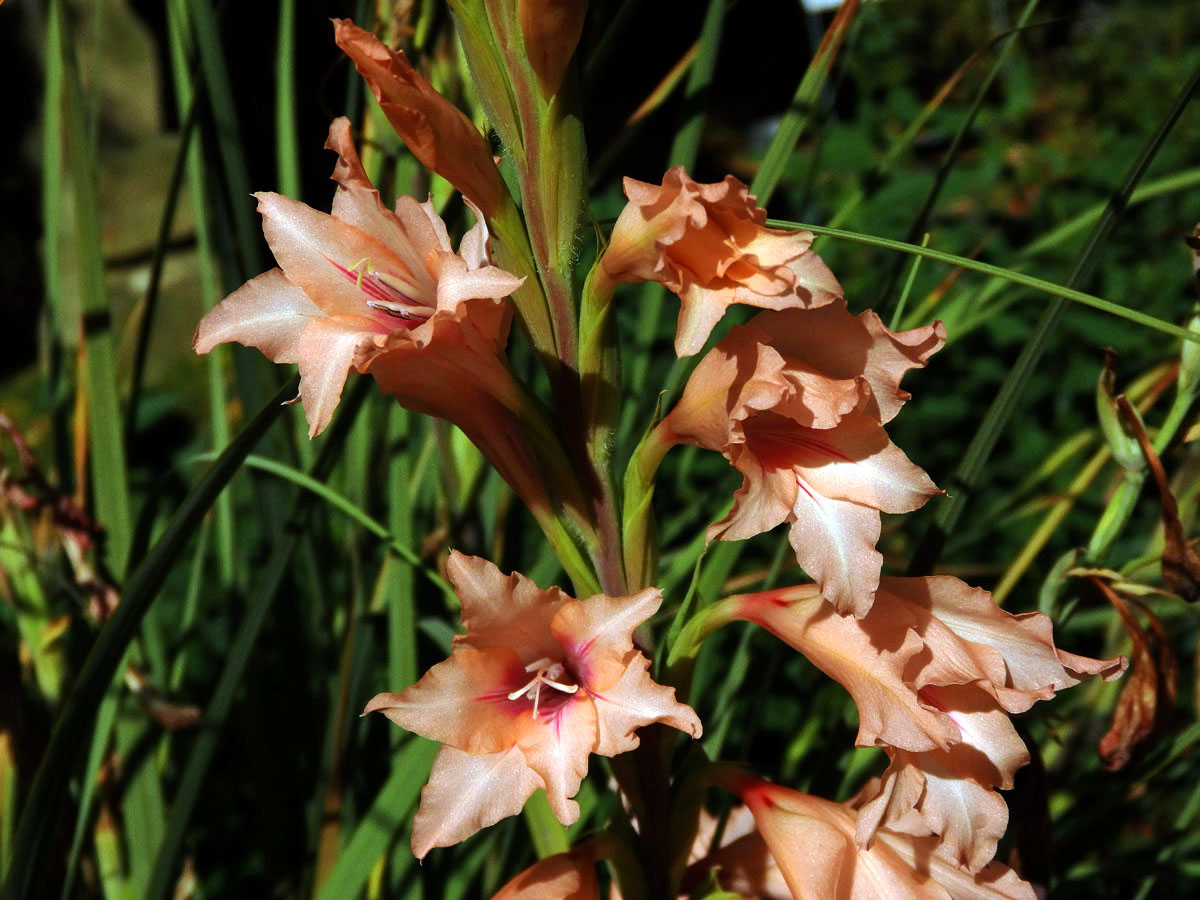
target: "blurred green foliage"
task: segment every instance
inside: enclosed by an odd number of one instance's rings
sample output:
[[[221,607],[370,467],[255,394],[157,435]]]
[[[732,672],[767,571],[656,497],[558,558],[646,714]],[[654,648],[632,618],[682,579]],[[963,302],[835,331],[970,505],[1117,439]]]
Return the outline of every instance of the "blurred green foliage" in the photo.
[[[207,463],[199,455],[222,450],[287,377],[249,350],[224,348],[207,361],[190,353],[190,336],[204,308],[270,264],[245,191],[298,182],[304,201],[327,209],[329,156],[319,150],[329,117],[354,116],[380,183],[420,195],[430,184],[362,101],[352,70],[334,52],[325,19],[332,13],[371,19],[372,4],[260,4],[245,13],[207,0],[99,1],[0,8],[5,47],[21,43],[26,84],[43,92],[46,119],[24,108],[6,190],[42,215],[15,222],[4,243],[12,306],[0,407],[26,436],[46,482],[37,484],[7,438],[0,518],[0,871],[13,865],[13,834],[53,726],[115,597],[145,562]],[[445,654],[456,620],[452,603],[429,577],[450,547],[484,555],[545,585],[562,573],[504,484],[455,431],[369,397],[341,412],[342,430],[309,444],[298,408],[287,409],[254,449],[285,470],[243,467],[175,560],[104,701],[78,736],[80,753],[35,876],[56,895],[71,857],[70,897],[275,896],[449,898],[486,896],[534,854],[523,822],[511,819],[414,867],[405,824],[430,761],[425,745],[357,712],[376,690],[397,690]],[[1200,63],[1200,23],[1190,2],[1046,0],[1019,34],[963,141],[926,227],[930,246],[1064,283],[1096,215]],[[1020,719],[1036,757],[1008,796],[1013,820],[1001,854],[1058,897],[1186,896],[1200,888],[1200,729],[1196,728],[1196,612],[1173,597],[1149,597],[1183,669],[1172,711],[1126,769],[1108,773],[1095,754],[1121,685],[1085,684]],[[865,5],[769,206],[773,217],[822,224],[859,196],[841,227],[904,240],[1002,45],[991,44],[884,172],[877,169],[920,111],[970,55],[1012,28],[1023,3],[924,0]],[[1144,415],[1153,432],[1165,418],[1178,343],[1113,317],[1073,305],[1025,389],[938,567],[992,588],[1097,447],[1093,394],[1106,346],[1117,350],[1120,386],[1163,365],[1162,398]],[[844,800],[884,766],[881,751],[852,749],[856,713],[844,693],[767,634],[728,628],[702,656],[693,699],[709,727],[708,748],[800,788]],[[728,6],[711,84],[667,95],[599,175],[593,212],[603,222],[621,209],[620,174],[655,179],[671,160],[673,138],[687,118],[704,113],[695,176],[713,181],[730,171],[749,182],[824,25],[785,0],[743,0]],[[951,343],[906,384],[915,396],[891,427],[892,438],[952,494],[951,474],[1049,297],[926,261],[916,273],[904,325],[945,318]],[[1200,109],[1192,102],[1141,182],[1154,195],[1124,211],[1084,291],[1180,324],[1197,298],[1184,237],[1200,217]],[[614,20],[619,2],[595,0],[583,40],[592,158],[601,158],[629,114],[700,35],[703,3],[641,4]],[[667,458],[657,492],[668,613],[683,599],[700,547],[696,539],[739,483],[724,460],[686,449]],[[676,306],[631,288],[619,305],[629,403],[620,457],[649,421],[660,389],[678,390],[683,371],[669,353]],[[1006,601],[1011,612],[1034,610],[1058,559],[1087,542],[1122,475],[1109,463],[1072,503]],[[909,257],[825,238],[817,244],[857,309],[893,314]],[[779,532],[704,554],[696,583],[702,603],[727,590],[798,577]],[[1096,591],[1074,578],[1051,591],[1060,647],[1099,657],[1129,650],[1119,622]],[[418,1],[405,21],[381,26],[433,69],[449,96],[464,96],[442,5]],[[1144,493],[1103,564],[1156,584],[1158,506]],[[86,426],[123,444],[131,523],[89,522],[106,488]],[[99,387],[79,355],[80,325],[115,348],[111,378],[129,422],[87,420],[86,402]],[[938,505],[886,523],[881,548],[892,571],[904,571]],[[1163,457],[1190,527],[1200,482],[1195,446],[1174,441]],[[80,224],[80,201],[96,189],[100,245]],[[328,501],[331,491],[388,530],[385,540]],[[603,820],[606,801],[585,789],[583,830]],[[81,319],[81,295],[105,296],[107,320]],[[283,10],[295,12],[294,43],[276,41]],[[130,547],[127,561],[88,552],[95,543]],[[142,327],[149,356],[137,386],[134,359]],[[87,283],[86,253],[102,252],[103,275]],[[316,472],[324,498],[285,475]],[[596,58],[612,20],[621,50]],[[1056,451],[1081,434],[1077,450],[1045,471]],[[342,448],[320,469],[322,445],[336,439]],[[513,347],[514,364],[533,369],[526,348]],[[295,104],[296,119],[273,115],[276,103]]]

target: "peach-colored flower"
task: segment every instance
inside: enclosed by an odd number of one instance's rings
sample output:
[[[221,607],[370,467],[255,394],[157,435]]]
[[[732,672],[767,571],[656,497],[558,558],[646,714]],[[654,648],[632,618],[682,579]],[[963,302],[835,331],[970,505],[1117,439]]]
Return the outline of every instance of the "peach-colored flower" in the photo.
[[[336,43],[351,58],[394,128],[412,153],[423,165],[447,179],[463,196],[472,201],[490,218],[495,215],[507,190],[497,169],[489,144],[462,111],[440,94],[413,68],[402,51],[393,51],[372,34],[347,19],[333,19]]]
[[[945,335],[940,323],[907,332],[890,332],[871,311],[854,317],[840,300],[815,309],[760,313],[746,326],[735,327],[695,368],[678,403],[660,427],[674,439],[723,453],[744,477],[729,516],[709,528],[709,539],[746,539],[786,521],[791,523],[790,539],[800,563],[838,610],[866,614],[877,585],[883,557],[874,548],[880,533],[880,512],[906,512],[919,507],[938,489],[891,441],[883,428],[909,396],[898,387],[905,370],[919,366],[942,345]]]
[[[855,844],[855,811],[845,806],[742,775],[732,786],[750,808],[759,830],[796,900],[1019,900],[1035,900],[1034,888],[1005,866],[993,863],[974,874],[941,854],[935,837],[881,829],[874,844],[866,849]]]
[[[493,896],[491,900],[599,900],[599,885],[595,870],[597,851],[596,842],[587,842],[571,851],[550,856],[540,860],[511,879]]]
[[[1007,824],[1007,809],[994,788],[1011,788],[1014,772],[1028,761],[1027,751],[1008,718],[1010,712],[1019,712],[1090,675],[1119,676],[1125,660],[1094,660],[1061,651],[1054,646],[1049,618],[1038,613],[1014,616],[996,607],[987,592],[950,577],[882,578],[872,610],[861,619],[839,614],[825,604],[812,584],[732,598],[736,616],[760,624],[804,654],[812,663],[849,690],[860,712],[859,746],[882,745],[892,761],[880,784],[864,794],[856,833],[860,845],[869,847],[880,825],[894,824],[915,814],[929,832],[938,835],[943,856],[976,873],[991,859]]]
[[[697,184],[680,165],[668,170],[660,187],[626,177],[623,186],[629,201],[616,222],[601,264],[607,276],[616,282],[658,281],[681,298],[681,306],[674,347],[679,357],[697,354],[729,305],[737,303],[769,309],[820,307],[842,296],[842,289],[828,268],[810,248],[814,236],[808,231],[786,231],[763,227],[767,215],[755,203],[746,186],[731,175],[716,184]]]
[[[949,748],[920,752],[898,747],[886,747],[891,762],[875,794],[869,794],[859,816],[858,838],[868,844],[879,824],[893,822],[915,810],[930,830],[942,837],[942,854],[976,872],[992,858],[1007,825],[1007,807],[994,789],[1011,789],[1016,770],[1029,761],[1028,751],[1009,719],[1009,713],[1025,712],[1032,704],[1097,673],[1108,679],[1119,677],[1126,667],[1126,659],[1094,660],[1056,649],[1049,618],[1037,612],[1014,616],[998,608],[985,591],[948,576],[924,578],[883,578],[877,598],[880,616],[910,616],[925,648],[904,672],[923,706],[948,716],[960,730],[961,740]]]
[[[500,356],[512,314],[503,299],[521,284],[521,280],[486,263],[486,229],[481,220],[463,239],[459,253],[454,254],[443,223],[431,206],[400,196],[394,212],[385,207],[364,172],[349,135],[349,121],[341,117],[332,123],[327,146],[340,154],[333,178],[339,183],[331,216],[274,193],[257,194],[265,235],[280,266],[251,280],[207,313],[196,330],[195,349],[202,354],[229,340],[256,347],[275,362],[300,364],[300,395],[312,436],[328,425],[350,369],[378,374],[385,391],[396,393],[408,407],[455,419],[483,389],[507,378]],[[407,384],[395,376],[397,367],[418,380]],[[463,386],[461,395],[445,388],[449,383]],[[419,365],[402,365],[407,357],[419,358]]]
[[[565,825],[578,819],[579,807],[572,799],[587,771],[589,753],[613,756],[638,746],[637,728],[660,721],[699,737],[702,725],[691,708],[675,700],[674,690],[651,681],[648,660],[632,645],[632,631],[659,608],[662,596],[656,588],[621,597],[598,595],[580,602],[556,588],[540,590],[518,572],[506,576],[486,560],[452,553],[446,571],[462,600],[462,619],[467,632],[455,638],[451,656],[428,671],[417,683],[399,694],[380,694],[370,701],[364,712],[380,710],[400,726],[442,743],[413,824],[413,852],[421,858],[433,847],[455,844],[481,828],[520,811],[533,791],[543,788],[556,815]]]

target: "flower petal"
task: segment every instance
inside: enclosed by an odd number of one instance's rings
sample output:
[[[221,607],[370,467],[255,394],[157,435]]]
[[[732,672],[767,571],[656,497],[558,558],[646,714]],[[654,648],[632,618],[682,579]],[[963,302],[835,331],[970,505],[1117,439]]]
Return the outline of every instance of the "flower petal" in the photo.
[[[798,428],[792,461],[799,477],[824,497],[836,500],[847,500],[885,512],[900,513],[916,510],[939,491],[923,470],[913,464],[903,452],[889,440],[883,427],[861,412],[845,415],[835,428],[824,430]]]
[[[295,345],[301,378],[299,390],[311,437],[320,433],[330,422],[342,392],[350,368],[359,364],[374,345],[373,321],[360,316],[332,316],[311,319]]]
[[[305,290],[316,304],[330,315],[365,315],[368,311],[367,268],[407,281],[412,277],[408,267],[382,240],[341,220],[278,194],[258,192],[259,210],[263,217],[264,234],[276,259],[288,279]],[[385,333],[388,329],[381,325],[376,329]]]
[[[469,269],[465,261],[457,255],[446,251],[442,251],[435,254],[427,265],[434,273],[437,285],[437,309],[452,309],[463,301],[475,299],[499,299],[509,296],[523,284],[524,280],[494,266]]]
[[[1038,699],[1046,698],[1048,690],[1056,691],[1077,684],[1091,674],[1101,674],[1108,680],[1119,676],[1127,665],[1124,657],[1108,660],[1096,660],[1065,653],[1054,646],[1051,619],[1040,613],[1012,615],[995,606],[988,593],[947,576],[927,578],[905,578],[891,577],[881,580],[882,589],[907,603],[925,610],[961,639],[994,650],[1002,658],[1008,675],[1001,683],[992,682],[996,698],[1011,712],[1023,712]],[[919,685],[939,681],[937,672],[938,658],[935,652],[930,662],[930,672],[916,676]]]
[[[542,590],[522,574],[515,572],[507,575],[488,560],[452,551],[446,563],[447,574],[462,603],[462,621],[467,633],[454,637],[454,648],[514,648],[523,665],[541,658],[559,659],[563,650],[551,632],[551,622],[564,604],[576,602],[555,586]]]
[[[794,391],[783,375],[785,361],[756,331],[735,327],[715,348],[704,356],[689,378],[682,396],[667,418],[667,427],[676,435],[699,447],[724,452],[740,433],[739,423],[753,412],[771,408],[782,402]]]
[[[910,395],[899,387],[900,380],[909,369],[922,366],[945,342],[945,330],[940,322],[906,332],[894,332],[886,328],[874,312],[867,311],[855,317],[849,314],[843,299],[816,308],[757,315],[748,324],[767,333],[780,353],[832,378],[866,377],[875,401],[870,411],[882,423],[890,422]]]
[[[593,753],[611,757],[635,748],[641,743],[635,730],[653,723],[660,722],[682,731],[697,739],[702,735],[702,725],[696,713],[688,706],[677,701],[675,689],[654,682],[648,672],[649,660],[640,653],[636,653],[619,680],[601,692],[589,691],[597,716],[597,741]]]
[[[738,616],[762,626],[803,654],[811,663],[844,686],[854,699],[860,718],[856,746],[883,744],[919,751],[946,748],[961,738],[960,732],[949,716],[920,703],[917,693],[901,677],[907,663],[922,647],[920,639],[905,618],[869,614],[862,619],[836,613],[812,584],[794,588],[744,595],[739,599]]]
[[[571,852],[556,854],[540,860],[509,881],[493,896],[491,900],[599,900],[599,886],[595,870],[596,855],[592,845],[585,845]]]
[[[570,601],[559,608],[549,628],[562,648],[569,669],[589,691],[605,691],[624,676],[631,656],[638,653],[632,639],[633,630],[657,611],[663,599],[658,588],[648,588],[629,595],[617,597],[597,595],[582,601]]]
[[[588,768],[588,757],[597,742],[597,714],[593,703],[581,692],[564,704],[548,719],[539,719],[536,728],[527,728],[517,742],[530,767],[544,780],[549,806],[563,825],[570,825],[579,819],[579,805],[571,798],[577,793]]]
[[[852,502],[824,497],[800,480],[792,512],[794,520],[789,533],[789,538],[801,566],[820,586],[825,596],[839,612],[850,612],[861,617],[871,608],[882,564],[882,555],[875,548],[881,528],[878,511]]]
[[[193,342],[196,353],[207,353],[219,344],[232,341],[257,348],[275,363],[295,363],[299,361],[299,342],[301,334],[312,320],[326,316],[301,288],[290,282],[279,269],[273,269],[252,279],[212,308],[200,321]]]
[[[868,845],[878,824],[886,826],[915,809],[931,832],[940,836],[939,853],[977,873],[994,857],[998,841],[1007,829],[1008,809],[993,787],[1011,788],[1015,771],[1029,761],[1028,752],[1006,714],[988,695],[975,687],[960,687],[921,691],[921,695],[948,713],[960,730],[963,740],[947,749],[914,754],[903,750],[888,750],[892,761],[882,780],[880,795],[864,805],[859,814],[857,838],[860,845]]]
[[[905,864],[893,853],[875,847],[868,851],[859,851],[852,840],[853,814],[842,806],[819,798],[761,783],[758,787],[745,791],[742,796],[754,814],[756,822],[796,900],[947,900],[947,894],[928,876]]]
[[[414,855],[421,860],[432,848],[456,844],[483,828],[521,811],[527,799],[544,784],[528,766],[520,751],[514,747],[496,753],[477,755],[465,753],[445,745],[435,759],[428,783],[422,791],[419,809],[413,821],[411,844]]]
[[[519,656],[507,646],[480,650],[467,648],[455,650],[448,659],[431,667],[416,684],[399,693],[382,693],[373,698],[365,707],[363,715],[380,710],[391,720],[405,729],[472,754],[496,753],[511,747],[531,728],[540,733],[542,729],[527,715],[524,707],[507,701],[507,695],[529,679]]]
[[[490,146],[468,118],[414,70],[403,52],[392,51],[373,35],[346,19],[333,19],[336,43],[353,61],[389,120],[408,148],[425,166],[443,176],[466,197],[472,200],[490,217],[497,212],[506,189],[493,160]]]

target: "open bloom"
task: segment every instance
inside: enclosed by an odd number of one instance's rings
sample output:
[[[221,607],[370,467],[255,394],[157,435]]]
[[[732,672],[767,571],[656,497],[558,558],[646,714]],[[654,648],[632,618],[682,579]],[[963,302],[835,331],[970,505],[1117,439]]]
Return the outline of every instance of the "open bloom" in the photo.
[[[814,309],[765,312],[733,330],[703,358],[690,377],[680,401],[660,426],[672,439],[721,452],[744,476],[731,513],[709,529],[709,539],[746,539],[788,521],[796,558],[838,610],[863,615],[870,607],[883,559],[874,547],[880,533],[880,511],[899,513],[916,509],[938,490],[931,481],[888,437],[884,427],[909,396],[898,385],[905,371],[922,365],[945,341],[941,323],[901,333],[889,331],[872,311],[852,317],[841,300]]]
[[[1011,788],[1014,772],[1028,761],[1028,753],[1008,717],[1095,673],[1113,679],[1124,671],[1125,659],[1094,660],[1056,649],[1048,616],[1036,613],[1014,616],[996,607],[987,592],[947,576],[922,578],[883,578],[870,613],[861,618],[835,613],[811,584],[731,598],[735,616],[760,624],[788,643],[850,692],[860,713],[858,746],[882,745],[892,760],[880,783],[864,794],[855,834],[861,847],[870,847],[880,827],[916,818],[927,833],[937,835],[940,855],[971,872],[980,872],[991,858],[1007,824],[1007,808],[994,788]]]
[[[681,357],[697,354],[729,305],[736,303],[771,309],[819,307],[843,296],[840,285],[819,257],[809,249],[814,236],[808,231],[786,231],[764,227],[766,212],[758,208],[746,185],[731,176],[713,185],[694,182],[681,165],[668,170],[660,187],[625,177],[624,188],[629,201],[617,220],[601,264],[607,276],[616,282],[657,281],[679,296],[681,305],[675,342],[676,354]]]
[[[414,821],[412,837],[413,852],[421,858],[433,847],[455,844],[481,828],[520,811],[533,791],[544,788],[555,815],[566,825],[578,819],[579,807],[572,799],[587,771],[589,753],[614,756],[638,746],[637,728],[659,721],[698,737],[702,726],[691,708],[676,701],[673,689],[656,684],[648,674],[649,661],[633,646],[632,631],[659,608],[662,594],[655,588],[616,598],[599,595],[580,602],[556,588],[540,590],[518,572],[506,576],[486,560],[452,553],[446,570],[462,601],[462,620],[467,632],[455,638],[451,656],[428,671],[417,683],[399,694],[378,694],[364,712],[380,710],[402,727],[442,743]]]
[[[993,863],[974,874],[940,853],[935,836],[880,829],[877,841],[867,849],[855,843],[855,811],[847,806],[743,776],[732,785],[752,812],[759,830],[796,900],[1017,900],[1035,900],[1034,888],[1005,866]]]
[[[507,190],[496,167],[490,145],[461,110],[440,94],[412,67],[404,53],[391,50],[376,37],[347,19],[333,19],[336,43],[353,61],[392,125],[414,156],[426,167],[442,176],[489,217],[495,215]]]
[[[481,221],[463,239],[459,253],[453,252],[443,223],[429,203],[398,197],[395,212],[386,208],[366,176],[350,138],[348,119],[339,118],[332,123],[327,146],[340,154],[333,178],[339,183],[331,216],[274,193],[257,193],[265,236],[280,266],[253,279],[212,309],[199,323],[194,344],[201,354],[231,340],[258,348],[274,362],[300,364],[300,395],[312,436],[328,425],[351,367],[363,372],[376,368],[386,381],[403,357],[417,355],[421,364],[404,368],[418,379],[405,387],[397,378],[391,386],[407,406],[454,420],[457,412],[471,413],[470,397],[454,397],[457,382],[468,396],[509,377],[500,357],[512,314],[502,300],[520,285],[521,280],[486,263],[486,229]]]

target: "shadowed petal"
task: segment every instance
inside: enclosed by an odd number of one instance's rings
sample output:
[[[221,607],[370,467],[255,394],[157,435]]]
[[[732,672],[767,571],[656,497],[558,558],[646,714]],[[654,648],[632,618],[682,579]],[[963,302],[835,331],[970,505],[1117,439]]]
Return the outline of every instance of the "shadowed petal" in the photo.
[[[360,316],[334,316],[310,319],[296,344],[300,376],[300,394],[311,437],[320,433],[329,423],[339,400],[350,368],[360,363],[374,346],[375,331],[371,320]]]
[[[851,694],[858,709],[860,722],[856,746],[886,744],[917,751],[948,747],[960,738],[959,730],[946,714],[922,705],[916,692],[903,681],[902,674],[907,663],[921,648],[921,642],[908,620],[870,615],[861,619],[835,612],[812,584],[795,588],[744,595],[739,600],[739,617],[763,626],[801,653]]]
[[[884,512],[895,513],[909,512],[920,507],[939,491],[923,470],[913,464],[903,452],[889,440],[883,428],[862,412],[845,415],[836,427],[827,430],[805,429],[794,447],[793,464],[799,477],[823,496],[836,500],[849,500]]]
[[[891,421],[910,395],[899,387],[903,375],[910,369],[922,366],[945,342],[945,328],[940,322],[906,332],[894,332],[886,328],[874,312],[866,311],[857,316],[849,315],[844,300],[839,299],[815,309],[754,316],[749,325],[763,330],[782,355],[833,378],[865,377],[870,385],[875,402],[871,410],[882,424]]]
[[[728,337],[702,358],[689,378],[681,398],[668,416],[667,424],[673,434],[701,447],[723,451],[740,432],[739,423],[754,411],[772,408],[786,399],[792,389],[783,376],[786,361],[751,329],[734,328]]]
[[[1006,714],[989,695],[974,687],[955,686],[922,690],[921,698],[949,715],[962,733],[962,741],[943,751],[912,753],[902,750],[889,750],[891,764],[883,777],[879,795],[864,805],[859,814],[857,838],[861,845],[869,845],[877,825],[888,825],[915,809],[929,830],[941,837],[939,853],[977,873],[994,857],[998,841],[1007,829],[1008,809],[993,787],[1011,788],[1016,770],[1027,763],[1030,756]]]
[[[743,485],[735,492],[733,506],[726,518],[712,525],[707,529],[707,540],[742,540],[770,530],[790,518],[797,501],[798,483],[791,469],[768,468],[741,444],[731,450],[731,460],[743,475]]]
[[[492,900],[599,900],[599,886],[595,870],[596,854],[590,842],[568,853],[555,854],[538,861],[508,882],[493,896]]]
[[[754,815],[759,828],[795,897],[801,900],[975,900],[1035,900],[1033,888],[1005,867],[993,864],[976,875],[936,853],[936,839],[880,830],[876,843],[869,849],[858,848],[853,840],[854,812],[843,805],[747,778],[739,791]]]
[[[413,821],[411,844],[414,855],[421,860],[432,848],[456,844],[483,828],[520,812],[529,796],[544,786],[539,777],[526,764],[521,753],[515,746],[498,753],[471,755],[445,745],[435,759],[428,782],[421,794],[420,807]]]

